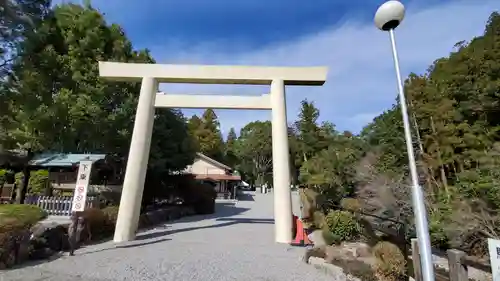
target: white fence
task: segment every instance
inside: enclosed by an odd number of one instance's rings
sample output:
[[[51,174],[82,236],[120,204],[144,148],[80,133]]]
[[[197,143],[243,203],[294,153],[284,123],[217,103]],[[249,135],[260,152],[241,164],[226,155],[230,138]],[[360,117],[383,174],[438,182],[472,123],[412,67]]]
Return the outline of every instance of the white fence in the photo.
[[[72,206],[73,196],[27,196],[25,203],[26,204],[36,205],[45,210],[49,215],[62,216],[71,216],[71,210]],[[96,197],[88,196],[86,202],[86,208],[90,208],[95,205]]]

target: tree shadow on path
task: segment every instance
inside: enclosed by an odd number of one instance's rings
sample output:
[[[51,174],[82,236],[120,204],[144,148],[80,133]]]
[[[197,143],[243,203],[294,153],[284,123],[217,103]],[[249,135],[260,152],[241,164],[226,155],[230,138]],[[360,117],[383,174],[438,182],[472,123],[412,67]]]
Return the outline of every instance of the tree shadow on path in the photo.
[[[167,241],[171,241],[171,239],[167,238],[163,238],[161,239],[155,240],[142,242],[138,243],[129,243],[121,245],[117,245],[97,250],[84,252],[80,253],[76,252],[74,256],[79,256],[96,253],[106,251],[120,249],[132,248],[144,246],[163,242]],[[137,239],[133,241],[137,241],[139,239]]]
[[[269,219],[264,219],[242,218],[220,218],[215,221],[222,221],[222,223],[205,226],[191,227],[169,230],[164,231],[152,232],[148,233],[137,236],[136,240],[142,240],[151,239],[155,238],[174,234],[179,233],[204,229],[217,228],[225,227],[237,224],[273,224],[275,220]]]
[[[215,211],[213,214],[201,215],[196,215],[184,217],[181,218],[172,222],[172,224],[179,223],[187,223],[199,221],[204,220],[215,219],[219,218],[235,216],[243,213],[251,209],[247,208],[235,207],[235,203],[227,202],[217,202],[215,206]]]
[[[274,224],[274,219],[264,219],[258,218],[260,219],[254,218],[219,218],[215,220],[218,221],[230,222],[239,223],[243,223],[262,224]]]
[[[254,195],[250,193],[242,193],[238,195],[238,201],[255,201],[254,199]]]

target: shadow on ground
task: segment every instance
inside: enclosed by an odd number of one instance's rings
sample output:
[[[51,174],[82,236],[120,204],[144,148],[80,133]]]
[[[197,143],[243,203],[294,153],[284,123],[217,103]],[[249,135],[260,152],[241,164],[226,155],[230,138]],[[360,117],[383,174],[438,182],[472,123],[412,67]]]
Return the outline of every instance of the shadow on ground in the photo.
[[[138,239],[126,244],[122,245],[118,245],[110,247],[97,250],[80,253],[79,254],[77,250],[75,253],[76,256],[80,256],[100,252],[118,249],[127,248],[132,248],[144,246],[163,242],[172,240],[168,238],[163,238],[161,239],[156,240],[141,242],[134,242],[138,240]]]
[[[249,208],[243,208],[235,206],[235,203],[229,202],[216,202],[215,207],[215,211],[213,214],[203,215],[195,215],[191,216],[183,217],[177,220],[171,222],[172,224],[179,223],[183,223],[194,222],[202,220],[215,219],[225,217],[229,217],[238,215],[243,213],[249,210]]]
[[[201,229],[220,228],[242,223],[247,224],[271,224],[275,221],[271,219],[262,219],[242,218],[238,219],[238,218],[233,219],[227,218],[220,218],[215,221],[221,221],[222,223],[205,226],[194,227],[190,227],[178,229],[161,231],[147,233],[137,236],[135,240],[144,240],[151,239],[183,232],[199,230]]]
[[[242,193],[238,195],[238,201],[255,201],[254,199],[254,195],[249,193]]]
[[[244,220],[249,221],[246,223],[251,223],[249,219],[229,219],[229,217],[235,216],[245,212],[249,210],[249,208],[245,208],[237,207],[234,203],[224,202],[216,203],[216,210],[214,214],[204,215],[198,215],[187,217],[182,218],[172,223],[186,223],[198,221],[202,220],[206,220],[215,219],[217,222],[225,218],[228,219],[224,222],[219,224],[215,224],[204,226],[191,227],[169,230],[165,230],[153,232],[142,233],[137,235],[137,240],[143,240],[170,235],[176,233],[196,230],[201,229],[223,227],[243,222],[238,220]]]
[[[41,259],[31,260],[18,264],[15,265],[9,268],[5,269],[6,271],[24,268],[25,267],[30,267],[35,266],[40,264],[54,261],[64,256],[62,252],[58,252],[60,253],[56,253],[48,258],[44,259]],[[0,276],[0,280],[4,280],[1,278]]]
[[[232,222],[237,223],[241,223],[260,224],[274,224],[274,219],[266,219],[246,218],[219,218],[215,220],[217,221]]]

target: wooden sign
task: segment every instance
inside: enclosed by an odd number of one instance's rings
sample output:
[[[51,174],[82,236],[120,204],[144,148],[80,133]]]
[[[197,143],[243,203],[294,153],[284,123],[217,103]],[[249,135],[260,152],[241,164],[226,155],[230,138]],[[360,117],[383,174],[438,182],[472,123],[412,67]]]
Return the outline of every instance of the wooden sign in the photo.
[[[79,162],[79,167],[77,179],[75,187],[73,200],[72,207],[72,212],[79,212],[84,211],[85,207],[88,188],[90,182],[90,178],[92,166],[92,161],[86,161],[88,160]]]

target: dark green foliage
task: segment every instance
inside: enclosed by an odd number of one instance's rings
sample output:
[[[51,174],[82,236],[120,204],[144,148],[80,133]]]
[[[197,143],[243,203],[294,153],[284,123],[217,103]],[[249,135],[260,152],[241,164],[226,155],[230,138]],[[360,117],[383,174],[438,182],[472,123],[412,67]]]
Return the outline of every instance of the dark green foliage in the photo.
[[[0,169],[0,185],[4,183],[12,183],[14,179],[14,172],[11,170],[4,169]]]
[[[47,217],[47,213],[42,209],[36,206],[31,205],[17,204],[5,204],[0,206],[0,226],[2,223],[15,220],[16,221],[25,227],[29,227],[41,220]]]
[[[346,211],[337,211],[335,210],[328,213],[325,219],[325,223],[327,228],[331,234],[333,239],[335,243],[339,243],[345,241],[352,241],[358,238],[360,232],[360,228],[355,217],[350,212]]]
[[[28,192],[31,194],[42,194],[46,188],[49,183],[49,174],[48,170],[37,170],[31,172],[28,188]]]
[[[12,75],[0,83],[0,112],[9,114],[1,116],[0,145],[2,149],[24,149],[33,154],[38,152],[57,151],[68,153],[107,153],[125,162],[129,149],[140,83],[109,82],[99,77],[98,61],[155,63],[148,50],[135,50],[119,25],[107,23],[102,14],[90,5],[61,4],[55,7],[40,21],[36,21],[36,33],[27,33],[16,47],[19,56],[12,62]],[[187,165],[192,164],[196,150],[183,115],[179,110],[163,109],[156,112],[151,146],[148,172],[167,174],[172,171],[183,170]],[[20,185],[21,195],[27,191],[24,185]],[[40,192],[39,188],[30,187],[33,192]],[[8,99],[1,98],[8,95]]]
[[[198,150],[200,152],[211,158],[224,163],[224,157],[225,153],[224,148],[224,142],[220,130],[220,126],[216,113],[211,109],[207,109],[201,118],[195,115],[188,121],[188,127],[192,136],[194,138],[195,146]]]
[[[272,174],[272,126],[270,121],[256,121],[248,124],[241,129],[240,136],[236,144],[237,153],[236,154],[239,160],[238,170],[248,177],[251,183],[261,186],[264,184],[272,185],[272,181],[270,177]]]
[[[14,265],[16,261],[16,251],[19,247],[18,245],[20,241],[26,238],[29,234],[28,230],[39,221],[47,217],[47,213],[37,206],[16,204],[6,204],[4,205],[0,205],[0,268],[4,269],[5,268]]]
[[[217,195],[215,190],[213,186],[209,184],[205,183],[201,183],[189,175],[177,176],[174,184],[179,193],[180,196],[183,200],[185,205],[193,207],[197,214],[211,214],[215,212],[215,200]]]

